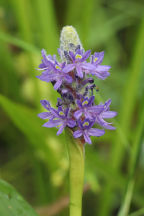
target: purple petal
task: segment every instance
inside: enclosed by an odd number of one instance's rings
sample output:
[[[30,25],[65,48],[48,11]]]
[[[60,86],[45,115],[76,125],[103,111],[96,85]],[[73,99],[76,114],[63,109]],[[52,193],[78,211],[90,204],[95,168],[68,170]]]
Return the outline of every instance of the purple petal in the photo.
[[[48,60],[46,56],[46,52],[43,48],[41,52],[43,58],[43,62],[46,66],[48,64]]]
[[[90,130],[89,128],[88,134],[91,136],[97,136],[98,137],[104,135],[105,131],[101,129],[91,128]]]
[[[43,112],[39,114],[38,113],[38,117],[40,117],[42,119],[46,119],[50,117],[51,117],[51,113],[49,112]]]
[[[57,90],[62,84],[62,80],[58,80],[54,85],[54,89]]]
[[[84,61],[90,56],[91,50],[89,50],[85,52],[81,60],[81,62]]]
[[[57,135],[59,135],[63,132],[63,128],[64,129],[66,125],[64,123],[63,126],[62,124],[57,132]]]
[[[67,117],[70,110],[70,108],[66,108],[65,113],[66,118]]]
[[[104,128],[111,130],[115,130],[116,128],[109,124],[105,125],[104,124]]]
[[[88,111],[95,113],[93,114],[98,114],[102,112],[103,110],[104,112],[104,106],[102,105],[98,105],[96,106],[88,107]]]
[[[77,138],[82,136],[82,131],[80,130],[76,130],[73,134],[74,138]]]
[[[69,51],[69,55],[73,62],[75,61],[75,56],[73,52],[71,51]]]
[[[65,75],[64,77],[65,79],[68,83],[72,83],[73,81],[72,77],[66,74]]]
[[[102,115],[103,118],[112,118],[116,116],[117,114],[117,112],[111,111],[105,111],[107,112],[103,112]]]
[[[61,110],[60,111],[61,107],[58,107],[58,110],[57,110],[53,108],[50,109],[51,112],[55,118],[60,118],[59,113]]]
[[[111,126],[111,123],[109,123],[102,119],[101,117],[97,117],[97,123],[101,126],[107,129],[111,130],[115,130],[115,127]]]
[[[96,66],[92,65],[94,64],[88,63],[83,63],[81,64],[83,69],[86,70],[91,71],[92,70],[96,70]]]
[[[93,101],[94,103],[95,96],[91,96],[89,99],[88,105],[90,105],[88,106],[92,105]]]
[[[45,100],[40,100],[41,105],[46,109],[49,110],[51,107],[49,101]]]
[[[81,66],[77,65],[76,64],[77,75],[81,78],[83,78],[83,74]]]
[[[101,64],[103,60],[104,56],[104,51],[100,52],[95,52],[93,57],[96,58],[98,58],[95,63],[94,61],[94,64]]]
[[[104,110],[107,111],[108,110],[111,103],[111,99],[109,99],[105,102],[104,106]]]
[[[81,108],[82,108],[82,104],[80,100],[75,101],[77,102],[77,105]]]
[[[97,65],[95,69],[95,71],[99,72],[103,72],[108,71],[111,67],[112,66],[102,65]]]
[[[43,72],[42,73],[42,74],[38,76],[36,76],[37,78],[41,80],[46,82],[50,82],[54,80],[54,74],[51,73],[51,75],[48,70]]]
[[[100,79],[104,80],[111,74],[108,72],[103,72],[91,71],[91,74],[94,75]]]
[[[61,49],[59,48],[58,47],[57,51],[60,57],[61,57]]]
[[[88,110],[84,111],[84,114],[87,119],[93,120],[93,115],[92,117],[91,113],[87,112],[89,111]]]
[[[75,68],[75,65],[73,64],[69,64],[67,65],[63,68],[62,72],[67,73],[71,71]]]
[[[83,110],[79,110],[75,112],[74,115],[75,118],[78,119],[80,118],[83,112],[81,111]]]
[[[86,142],[89,144],[91,144],[92,143],[90,138],[88,134],[88,132],[84,131],[84,135],[83,133],[85,141]]]
[[[72,128],[76,126],[76,122],[73,120],[68,120],[67,123],[68,126]]]
[[[45,123],[43,126],[45,127],[52,128],[50,127],[55,127],[63,123],[63,121],[59,120],[50,120],[50,121]]]
[[[42,62],[39,66],[40,69],[42,69],[46,67],[47,66],[43,63]]]

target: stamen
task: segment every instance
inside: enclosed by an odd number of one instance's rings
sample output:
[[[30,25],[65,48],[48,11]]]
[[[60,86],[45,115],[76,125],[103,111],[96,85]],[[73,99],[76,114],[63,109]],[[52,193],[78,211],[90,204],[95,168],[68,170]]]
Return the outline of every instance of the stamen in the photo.
[[[82,55],[78,54],[76,54],[75,58],[78,59],[82,59]]]
[[[89,126],[89,122],[85,122],[84,121],[83,126]]]
[[[55,68],[60,70],[61,68],[57,65],[56,64]]]
[[[60,110],[59,115],[64,116],[66,115],[61,111]]]
[[[95,63],[98,59],[98,57],[95,57],[94,60]]]
[[[84,100],[86,101],[83,101],[82,105],[87,105],[88,104],[88,100]]]

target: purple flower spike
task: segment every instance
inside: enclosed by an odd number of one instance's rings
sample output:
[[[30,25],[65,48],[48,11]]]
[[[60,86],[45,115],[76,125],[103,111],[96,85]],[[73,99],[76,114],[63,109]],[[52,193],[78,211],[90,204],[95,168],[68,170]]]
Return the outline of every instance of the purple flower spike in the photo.
[[[89,119],[86,119],[83,121],[80,120],[78,121],[79,129],[74,132],[73,135],[75,138],[79,138],[79,137],[83,136],[86,143],[87,142],[89,144],[91,144],[91,141],[90,136],[96,136],[98,137],[104,135],[105,131],[101,129],[92,128],[93,124],[94,126],[94,121],[90,121]]]
[[[117,112],[113,111],[109,111],[109,107],[111,103],[111,101],[109,98],[108,102],[107,100],[103,106],[103,110],[99,113],[100,114],[96,116],[96,122],[101,126],[107,129],[111,130],[115,130],[115,127],[111,126],[111,123],[106,122],[104,119],[111,118],[115,117],[117,114]]]
[[[43,49],[41,53],[42,57],[41,63],[38,70],[42,73],[36,77],[41,80],[52,84],[54,88],[60,95],[57,100],[57,109],[51,107],[50,103],[46,100],[41,100],[42,105],[46,111],[38,114],[39,117],[47,121],[43,126],[50,128],[54,127],[58,128],[57,135],[61,134],[66,126],[67,127],[70,128],[73,134],[74,138],[79,139],[82,144],[87,143],[91,144],[90,136],[101,136],[105,133],[104,129],[112,130],[116,129],[105,119],[116,117],[117,113],[109,109],[111,103],[111,99],[107,101],[103,104],[96,105],[94,101],[95,100],[94,91],[98,91],[94,78],[91,76],[95,76],[100,79],[103,80],[107,78],[110,75],[109,70],[111,67],[107,65],[101,65],[103,61],[104,56],[104,52],[95,52],[92,56],[90,50],[85,52],[74,28],[70,26],[66,26],[62,31],[60,40],[61,42],[60,47],[58,50],[60,61],[57,60],[56,55],[47,55],[45,50]],[[94,128],[98,125],[105,129]],[[66,32],[68,29],[68,35]]]

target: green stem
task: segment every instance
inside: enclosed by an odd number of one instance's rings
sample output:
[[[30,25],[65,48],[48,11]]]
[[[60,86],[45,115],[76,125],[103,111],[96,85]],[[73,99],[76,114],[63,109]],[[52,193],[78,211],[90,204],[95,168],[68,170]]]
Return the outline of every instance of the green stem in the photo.
[[[67,138],[67,143],[69,159],[69,177],[70,195],[70,216],[81,216],[82,214],[82,198],[83,190],[84,172],[84,147],[81,143],[80,141],[76,141],[72,136],[71,130],[67,129],[66,132],[68,139]]]

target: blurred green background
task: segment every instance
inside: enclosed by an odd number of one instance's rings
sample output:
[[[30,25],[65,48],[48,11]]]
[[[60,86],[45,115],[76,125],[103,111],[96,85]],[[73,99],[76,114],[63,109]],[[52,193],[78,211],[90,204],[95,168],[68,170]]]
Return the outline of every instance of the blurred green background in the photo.
[[[56,138],[56,130],[43,128],[41,127],[43,123],[36,115],[42,111],[40,104],[40,99],[48,99],[55,107],[57,95],[50,84],[44,83],[34,77],[40,73],[34,69],[39,65],[41,57],[40,49],[45,48],[50,55],[56,53],[59,46],[59,37],[61,29],[64,25],[72,25],[76,28],[85,49],[92,49],[92,51],[105,51],[104,63],[112,66],[110,77],[104,81],[96,80],[96,84],[100,90],[96,95],[96,99],[98,102],[107,100],[108,98],[112,99],[111,109],[117,111],[118,115],[113,122],[117,126],[117,131],[106,131],[106,134],[101,138],[93,138],[93,146],[86,145],[86,151],[85,192],[83,198],[83,216],[124,216],[129,215],[138,216],[144,216],[144,102],[144,4],[143,0],[39,0],[0,0],[0,178],[5,180],[12,184],[24,197],[38,211],[40,216],[50,216],[54,215],[63,216],[68,216],[68,162],[67,151],[65,145],[66,142],[64,134]]]

